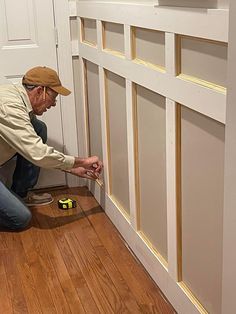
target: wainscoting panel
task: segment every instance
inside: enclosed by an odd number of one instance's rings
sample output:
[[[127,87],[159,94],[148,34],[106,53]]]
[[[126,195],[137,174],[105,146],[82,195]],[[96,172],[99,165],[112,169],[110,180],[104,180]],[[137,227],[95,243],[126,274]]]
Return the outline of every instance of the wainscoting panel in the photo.
[[[139,224],[140,230],[156,250],[167,260],[167,204],[166,200],[167,196],[166,187],[166,125],[165,98],[138,85],[136,86],[137,94],[137,151],[139,183],[140,199],[140,219]]]
[[[104,180],[88,186],[135,254],[172,304],[178,313],[221,313],[222,240],[224,145],[225,147],[226,77],[228,41],[228,1],[202,1],[160,0],[158,5],[151,0],[141,4],[137,1],[127,3],[88,1],[77,1],[78,37],[77,43],[71,55],[79,55],[80,67],[78,73],[82,86],[82,102],[78,102],[79,112],[83,113],[80,119],[80,148],[82,152],[101,154],[104,161]],[[93,33],[96,27],[96,44],[85,42],[83,33],[86,26],[83,20],[93,20]]]
[[[110,185],[111,195],[114,199],[128,215],[130,211],[129,206],[129,192],[128,169],[128,157],[127,136],[126,107],[125,84],[125,79],[109,71],[106,71],[106,82],[107,108],[108,130],[109,145],[110,175]]]
[[[182,106],[181,113],[181,141],[182,199],[182,280],[191,291],[196,295],[197,299],[202,300],[204,307],[211,313],[221,313],[222,253],[223,231],[223,208],[224,174],[224,125],[207,117],[193,111]]]

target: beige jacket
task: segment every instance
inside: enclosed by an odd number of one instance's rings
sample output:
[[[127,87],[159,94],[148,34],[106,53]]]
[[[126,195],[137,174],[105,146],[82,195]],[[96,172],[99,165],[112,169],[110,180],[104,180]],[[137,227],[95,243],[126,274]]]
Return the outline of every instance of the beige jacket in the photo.
[[[72,168],[75,160],[73,156],[66,155],[43,143],[40,137],[35,132],[30,120],[30,114],[32,111],[32,107],[24,87],[20,84],[14,85],[4,85],[0,86],[0,165],[4,164],[7,161],[17,152],[25,158],[40,167],[49,168],[55,168],[64,170]]]

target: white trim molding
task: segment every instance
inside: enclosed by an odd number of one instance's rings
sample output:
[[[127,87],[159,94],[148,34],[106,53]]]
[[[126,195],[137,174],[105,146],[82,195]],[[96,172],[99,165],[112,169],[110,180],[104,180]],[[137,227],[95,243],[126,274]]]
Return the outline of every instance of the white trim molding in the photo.
[[[70,36],[69,37],[70,31],[69,16],[70,16],[68,0],[62,0],[58,1],[54,0],[55,22],[57,27],[58,35],[58,46],[57,50],[58,58],[58,65],[60,77],[64,85],[68,87],[72,92],[68,97],[62,97],[61,103],[62,117],[63,134],[65,151],[66,154],[74,156],[78,156],[77,128],[76,123],[75,96],[74,95],[73,71],[72,62],[72,54]],[[68,174],[67,177],[67,182],[68,186],[78,186],[80,180],[76,177]]]

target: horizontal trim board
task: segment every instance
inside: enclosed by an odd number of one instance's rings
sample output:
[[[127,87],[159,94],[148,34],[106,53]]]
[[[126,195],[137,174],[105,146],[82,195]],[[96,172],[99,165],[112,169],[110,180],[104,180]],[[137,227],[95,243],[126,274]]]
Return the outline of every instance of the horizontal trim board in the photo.
[[[104,3],[97,1],[99,2],[77,1],[77,13],[79,17],[89,18],[116,23],[124,24],[167,32],[191,36],[215,40],[223,42],[228,42],[228,33],[229,9],[201,9],[173,7],[155,7],[151,4]]]
[[[88,60],[98,65],[133,82],[149,89],[178,103],[212,118],[222,123],[225,123],[226,105],[226,94],[220,92],[181,78],[173,76],[169,74],[157,71],[153,69],[137,63],[114,55],[103,51],[98,51],[97,49],[81,43],[79,46],[80,57]]]

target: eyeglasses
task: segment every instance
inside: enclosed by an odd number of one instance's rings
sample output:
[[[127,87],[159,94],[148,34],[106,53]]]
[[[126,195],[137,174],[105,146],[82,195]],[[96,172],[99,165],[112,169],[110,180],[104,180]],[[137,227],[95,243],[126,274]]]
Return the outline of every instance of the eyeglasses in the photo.
[[[48,95],[53,103],[56,103],[57,101],[56,96],[57,98],[58,94],[52,95],[50,92],[49,94],[48,89],[50,88],[44,87],[44,100],[46,100],[46,93]]]
[[[56,97],[59,96],[57,94],[55,95],[54,96],[46,91],[46,94],[49,96],[53,103],[56,103],[57,101]]]

